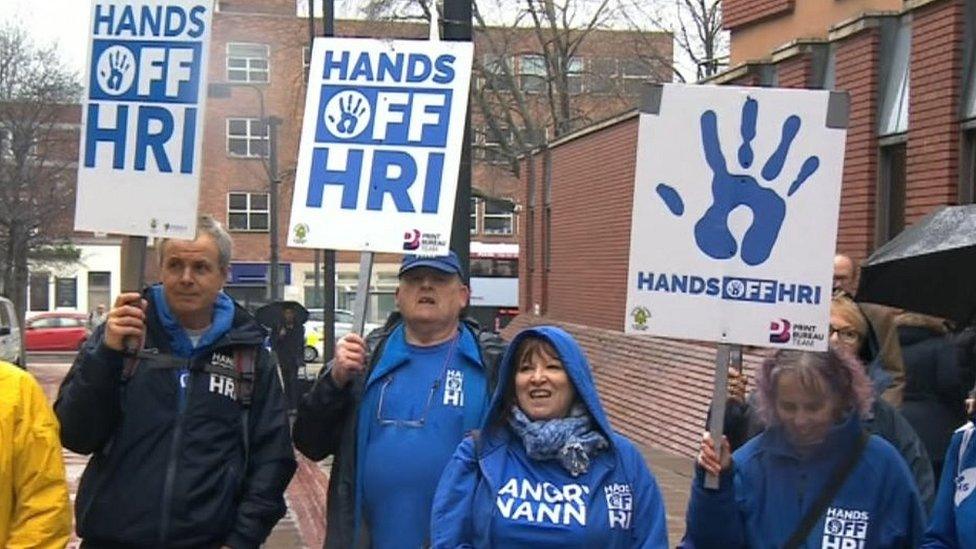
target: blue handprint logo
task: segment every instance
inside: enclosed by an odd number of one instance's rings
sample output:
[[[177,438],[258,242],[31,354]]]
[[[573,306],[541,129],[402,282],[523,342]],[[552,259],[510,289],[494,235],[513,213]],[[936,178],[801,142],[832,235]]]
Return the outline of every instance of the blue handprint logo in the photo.
[[[365,130],[371,116],[371,107],[367,98],[360,92],[353,90],[347,90],[335,94],[327,103],[324,115],[326,126],[333,135],[343,138],[354,138]]]
[[[99,57],[96,67],[98,83],[104,93],[115,96],[121,95],[127,92],[133,83],[135,76],[135,61],[134,56],[128,48],[118,45],[114,45],[104,50]]]
[[[711,186],[712,204],[694,226],[696,244],[703,253],[715,259],[728,259],[740,254],[743,261],[750,266],[762,264],[768,259],[776,242],[786,214],[786,201],[773,189],[760,185],[753,176],[743,173],[730,173],[719,141],[716,112],[707,109],[700,117],[702,145],[705,158],[713,174]],[[792,115],[783,122],[780,143],[761,169],[761,177],[769,184],[780,178],[790,149],[801,127],[800,116]],[[742,107],[741,132],[742,142],[737,152],[739,166],[744,170],[751,168],[754,160],[752,142],[755,138],[758,115],[758,102],[750,96]],[[729,216],[739,205],[751,209],[753,220],[742,239],[741,248],[729,228]],[[819,157],[810,155],[803,163],[797,175],[788,188],[787,197],[791,196],[819,169]],[[680,216],[684,214],[684,204],[676,189],[662,182],[655,189],[673,215]]]

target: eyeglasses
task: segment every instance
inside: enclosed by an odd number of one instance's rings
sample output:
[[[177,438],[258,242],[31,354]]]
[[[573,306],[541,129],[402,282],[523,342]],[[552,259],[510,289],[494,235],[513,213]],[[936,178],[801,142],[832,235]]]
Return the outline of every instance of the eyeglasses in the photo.
[[[838,338],[841,342],[849,344],[857,343],[861,337],[859,333],[849,328],[840,329],[836,329],[833,327],[829,327],[829,336],[837,335]]]
[[[424,407],[420,416],[415,418],[393,418],[387,417],[384,413],[384,405],[387,389],[393,382],[395,378],[395,374],[390,374],[386,376],[381,387],[376,416],[377,422],[382,426],[393,426],[398,427],[421,428],[425,425],[427,416],[431,407],[434,397],[441,385],[441,381],[446,375],[447,370],[452,361],[457,344],[458,336],[455,336],[448,351],[440,374],[433,382]]]
[[[432,385],[425,405],[419,418],[408,418],[410,419],[384,417],[384,404],[387,388],[391,385],[394,380],[395,376],[391,374],[387,376],[382,386],[376,415],[377,421],[380,425],[401,427],[422,428],[425,424],[428,413],[430,409],[433,398],[440,385],[440,378],[436,379]]]

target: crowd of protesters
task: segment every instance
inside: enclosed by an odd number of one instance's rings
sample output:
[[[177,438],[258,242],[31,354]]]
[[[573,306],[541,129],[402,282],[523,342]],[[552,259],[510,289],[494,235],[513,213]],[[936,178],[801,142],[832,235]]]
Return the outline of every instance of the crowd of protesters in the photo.
[[[404,257],[395,296],[398,312],[372,334],[346,334],[308,392],[298,396],[293,374],[300,358],[291,351],[302,330],[291,315],[276,330],[278,362],[265,346],[266,330],[222,291],[232,253],[230,237],[220,224],[204,215],[194,241],[165,240],[158,245],[161,282],[140,293],[121,293],[73,362],[52,410],[29,374],[0,363],[0,547],[65,547],[70,534],[70,507],[59,446],[90,456],[74,505],[77,532],[85,547],[259,547],[286,511],[284,492],[296,468],[293,446],[312,460],[334,457],[327,501],[326,548],[591,547],[668,548],[664,503],[654,477],[634,443],[614,430],[600,400],[585,353],[569,333],[553,325],[525,329],[508,344],[461,317],[470,295],[458,257]],[[688,548],[937,547],[976,548],[976,440],[972,435],[973,333],[937,318],[854,301],[857,273],[850,258],[837,256],[827,352],[780,350],[767,356],[753,379],[731,369],[724,439],[702,436],[681,545]],[[705,487],[708,476],[717,477],[717,488]]]

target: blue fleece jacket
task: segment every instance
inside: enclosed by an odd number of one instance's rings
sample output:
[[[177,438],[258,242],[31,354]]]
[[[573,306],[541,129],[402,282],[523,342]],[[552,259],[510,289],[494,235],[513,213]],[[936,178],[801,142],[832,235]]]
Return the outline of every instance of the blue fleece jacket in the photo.
[[[943,470],[935,504],[927,531],[921,546],[926,549],[945,548],[976,549],[976,498],[972,495],[976,487],[976,427],[971,421],[954,433],[945,457]],[[962,446],[962,458],[960,462],[960,450]]]
[[[832,428],[824,442],[807,455],[800,455],[790,443],[781,427],[773,427],[751,440],[733,454],[733,472],[726,471],[721,476],[719,490],[708,490],[703,487],[704,471],[699,467],[694,480],[687,518],[687,536],[696,549],[781,548],[822,491],[832,472],[854,447],[862,429],[860,421],[853,413],[847,420]],[[802,546],[807,548],[852,547],[859,549],[917,547],[923,531],[923,512],[910,472],[898,452],[880,437],[872,435],[863,454],[818,522],[814,525]]]
[[[431,540],[433,548],[546,547],[667,548],[667,529],[663,503],[658,487],[635,446],[624,437],[613,432],[598,397],[585,356],[568,333],[556,327],[535,327],[519,333],[509,346],[499,369],[499,382],[477,442],[471,436],[462,441],[443,474],[435,494],[431,520]],[[587,473],[573,479],[556,462],[543,462],[527,457],[521,439],[501,420],[506,392],[514,380],[515,363],[514,351],[528,335],[543,338],[555,348],[580,400],[584,403],[599,429],[610,441],[609,449],[595,456]]]

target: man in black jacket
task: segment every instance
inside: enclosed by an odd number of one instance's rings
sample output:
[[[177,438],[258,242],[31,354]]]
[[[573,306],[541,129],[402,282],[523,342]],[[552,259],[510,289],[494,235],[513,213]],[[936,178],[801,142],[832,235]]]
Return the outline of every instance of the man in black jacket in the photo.
[[[143,294],[121,293],[107,318],[79,352],[60,389],[54,409],[60,421],[62,445],[78,453],[93,454],[81,480],[75,506],[78,533],[87,547],[259,547],[286,510],[283,494],[296,466],[278,380],[262,342],[265,334],[251,316],[222,291],[231,255],[231,238],[218,223],[206,215],[200,219],[195,241],[165,240],[159,244],[161,285],[150,287]],[[137,354],[126,354],[126,337],[139,342]]]
[[[458,319],[469,298],[456,254],[443,257],[406,256],[401,267],[396,298],[398,309],[382,328],[373,331],[365,340],[356,334],[347,334],[337,345],[334,359],[322,370],[311,391],[301,399],[294,430],[296,448],[316,461],[334,454],[327,504],[326,547],[346,549],[354,547],[421,547],[427,543],[431,502],[441,471],[466,433],[479,426],[493,388],[496,363],[505,347],[500,339]]]

